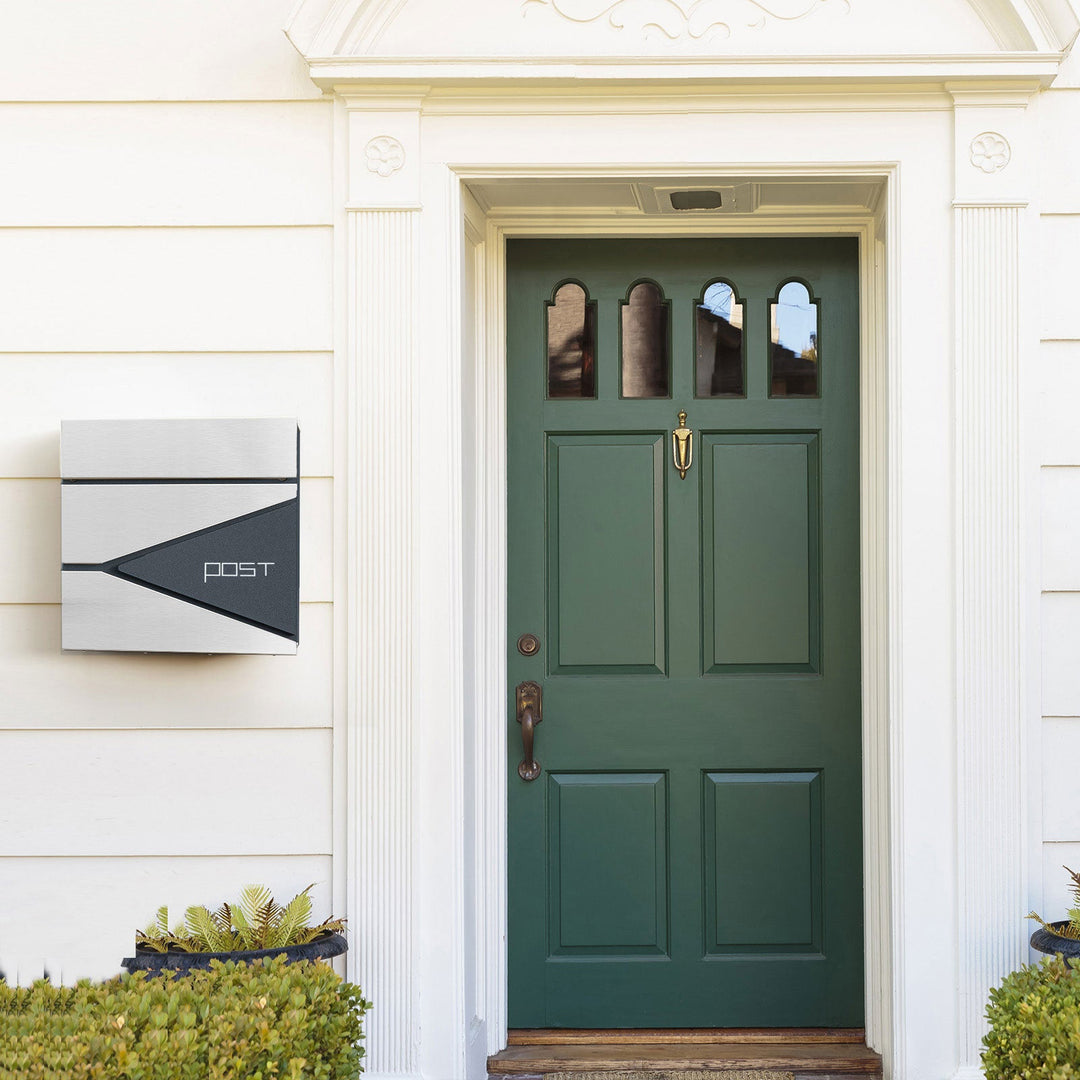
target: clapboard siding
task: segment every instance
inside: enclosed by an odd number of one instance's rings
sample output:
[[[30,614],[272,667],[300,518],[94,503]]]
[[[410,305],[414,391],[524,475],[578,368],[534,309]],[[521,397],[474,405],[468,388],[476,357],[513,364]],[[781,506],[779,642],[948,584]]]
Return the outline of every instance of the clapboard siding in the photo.
[[[1043,340],[1035,373],[1040,468],[1041,602],[1042,713],[1040,805],[1031,807],[1037,820],[1041,818],[1043,843],[1042,912],[1046,918],[1061,918],[1068,906],[1064,862],[1080,869],[1080,806],[1075,797],[1074,768],[1080,749],[1080,667],[1077,663],[1077,646],[1080,641],[1080,564],[1075,556],[1080,547],[1080,426],[1075,405],[1080,398],[1080,308],[1076,303],[1080,281],[1074,252],[1080,239],[1080,194],[1075,179],[1080,162],[1077,142],[1063,133],[1075,130],[1080,109],[1080,91],[1073,89],[1046,93],[1039,100],[1040,247],[1038,293],[1042,306],[1039,327]]]
[[[1077,557],[1080,546],[1080,467],[1066,467],[1042,468],[1041,474],[1042,530],[1042,583],[1045,591],[1080,591],[1080,561]]]
[[[332,230],[325,227],[257,228],[0,229],[0,292],[5,300],[4,346],[8,351],[325,350],[332,348]]]
[[[60,482],[52,479],[0,479],[0,604],[50,604],[60,602]],[[301,482],[301,601],[306,602],[333,602],[333,481],[328,479],[310,479]]]
[[[1041,305],[1040,324],[1042,339],[1080,340],[1080,304],[1076,303],[1080,284],[1080,271],[1077,267],[1076,253],[1080,248],[1080,214],[1052,214],[1040,218],[1040,256],[1041,278],[1038,294]]]
[[[60,605],[6,605],[0,607],[0,761],[6,756],[9,734],[2,729],[49,729],[140,728],[194,729],[331,728],[333,721],[333,605],[324,604],[301,605],[300,647],[296,656],[187,655],[60,652]],[[29,800],[43,811],[54,786],[67,784],[69,774],[58,770],[49,784]],[[333,765],[328,752],[316,762],[319,781],[329,787]],[[238,762],[246,759],[246,733],[239,733]],[[44,757],[59,743],[50,741],[38,750]],[[135,794],[131,795],[132,812],[139,804]]]
[[[181,922],[187,905],[202,904],[215,909],[224,900],[232,900],[247,883],[271,884],[278,901],[286,900],[313,882],[314,918],[319,921],[333,914],[331,899],[331,859],[326,856],[253,856],[232,854],[220,857],[0,857],[0,968],[11,981],[29,982],[41,976],[44,964],[54,980],[69,984],[82,977],[101,977],[118,973],[121,958],[132,955],[135,929],[149,925],[160,905],[168,904],[171,922]]]
[[[1080,173],[1080,140],[1063,136],[1063,132],[1074,131],[1080,121],[1080,90],[1050,90],[1039,96],[1037,106],[1038,156],[1037,183],[1038,206],[1043,213],[1080,213],[1080,187],[1075,180]]]
[[[1080,801],[1076,797],[1076,763],[1080,758],[1080,720],[1075,717],[1051,717],[1043,720],[1043,842],[1076,842],[1080,836]],[[1074,650],[1078,639],[1074,636],[1071,643]]]
[[[17,166],[0,174],[0,293],[5,311],[0,346],[0,393],[10,406],[0,428],[0,784],[6,803],[0,837],[0,967],[18,978],[39,976],[44,963],[63,980],[111,975],[159,904],[218,903],[250,881],[265,881],[284,899],[314,881],[318,917],[330,914],[334,817],[343,795],[334,785],[335,672],[334,651],[335,446],[333,105],[310,81],[304,63],[282,33],[294,0],[194,0],[165,5],[119,0],[103,5],[40,0],[6,21],[0,39],[0,144]],[[301,429],[301,645],[296,657],[62,653],[60,649],[59,564],[59,429],[63,419],[297,416]]]
[[[72,104],[0,105],[0,141],[7,161],[18,161],[18,168],[0,169],[0,226],[327,225],[332,223],[332,108],[328,100],[296,103]],[[72,162],[79,163],[73,183]]]
[[[1037,425],[1040,441],[1040,458],[1043,465],[1080,465],[1080,425],[1077,421],[1077,404],[1080,400],[1080,340],[1070,341],[1043,342],[1040,346],[1037,373]]]
[[[332,837],[331,732],[311,729],[240,731],[223,729],[199,731],[10,731],[3,734],[4,753],[0,759],[0,788],[4,793],[5,827],[0,836],[0,856],[73,856],[77,855],[164,856],[330,854]],[[226,726],[229,717],[219,714],[219,723]],[[143,702],[152,709],[152,697]]]
[[[22,101],[295,98],[319,98],[320,92],[310,79],[304,62],[282,32],[296,0],[185,0],[166,4],[136,0],[78,3],[67,0],[35,0],[5,14],[0,35],[0,100]]]
[[[1077,661],[1077,651],[1080,640],[1080,593],[1065,592],[1061,593],[1044,593],[1042,597],[1042,663],[1043,715],[1049,717],[1080,717],[1080,665]],[[1044,749],[1046,756],[1053,752],[1048,744]],[[1075,838],[1080,840],[1080,829]]]
[[[0,429],[0,477],[59,477],[60,419],[296,416],[301,428],[301,473],[306,476],[332,476],[334,468],[333,424],[333,356],[328,352],[302,353],[166,353],[88,354],[0,354],[0,384],[7,399],[18,399],[19,408],[6,410]]]
[[[1073,902],[1068,885],[1068,876],[1064,867],[1080,871],[1080,841],[1058,842],[1047,841],[1043,846],[1042,888],[1043,908],[1038,911],[1047,921],[1062,918]]]

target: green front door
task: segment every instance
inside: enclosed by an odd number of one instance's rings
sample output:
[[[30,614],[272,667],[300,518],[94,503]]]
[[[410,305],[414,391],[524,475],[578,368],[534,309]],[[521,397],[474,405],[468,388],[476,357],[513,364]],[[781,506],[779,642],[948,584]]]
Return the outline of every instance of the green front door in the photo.
[[[508,253],[509,1020],[512,1027],[860,1026],[863,1016],[860,717],[857,242],[850,238],[512,241]],[[542,719],[535,727],[536,779],[521,778],[524,745],[515,689],[527,681],[542,690]]]

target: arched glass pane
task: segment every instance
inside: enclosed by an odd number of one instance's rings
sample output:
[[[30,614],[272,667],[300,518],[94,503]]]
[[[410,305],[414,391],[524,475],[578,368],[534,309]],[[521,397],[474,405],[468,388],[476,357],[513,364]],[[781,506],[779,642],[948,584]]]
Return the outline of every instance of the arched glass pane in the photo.
[[[770,302],[771,360],[770,397],[798,396],[811,397],[819,395],[818,303],[811,300],[808,288],[799,282],[787,282],[780,290],[777,300]]]
[[[547,309],[548,398],[594,398],[596,394],[595,364],[596,336],[595,301],[588,301],[585,289],[577,283],[569,282],[559,287]]]
[[[622,334],[622,397],[627,398],[653,398],[669,396],[669,303],[664,300],[661,288],[652,282],[641,282],[632,288],[627,300],[621,304]]]
[[[706,287],[702,300],[696,305],[696,393],[697,397],[745,396],[745,383],[743,357],[744,304],[736,300],[732,287],[725,282],[717,281]]]

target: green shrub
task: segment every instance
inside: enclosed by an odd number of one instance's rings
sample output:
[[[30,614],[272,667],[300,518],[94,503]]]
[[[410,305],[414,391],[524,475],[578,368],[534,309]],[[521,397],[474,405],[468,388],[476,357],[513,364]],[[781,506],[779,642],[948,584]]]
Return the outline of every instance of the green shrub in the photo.
[[[999,987],[991,990],[987,1014],[991,1027],[984,1039],[982,1059],[986,1080],[1078,1080],[1080,1076],[1080,972],[1055,955],[1036,965],[1026,966],[1009,975]]]
[[[19,990],[0,983],[0,1080],[272,1080],[354,1080],[362,1070],[362,1018],[370,1006],[356,986],[342,981],[328,964],[313,962],[289,964],[281,957],[249,964],[213,961],[210,971],[196,971],[181,978],[148,977],[142,972],[97,984],[85,981],[72,988],[57,988],[43,981]]]

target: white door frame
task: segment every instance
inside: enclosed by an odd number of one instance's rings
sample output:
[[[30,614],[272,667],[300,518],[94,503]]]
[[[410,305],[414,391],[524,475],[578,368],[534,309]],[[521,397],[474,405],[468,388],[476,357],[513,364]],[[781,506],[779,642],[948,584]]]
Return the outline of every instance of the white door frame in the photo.
[[[547,92],[423,86],[338,85],[341,180],[341,343],[346,436],[344,693],[346,724],[344,873],[347,913],[359,941],[348,967],[378,1004],[368,1021],[370,1076],[446,1080],[482,1077],[486,1055],[503,1047],[506,1029],[505,616],[505,394],[503,244],[507,235],[704,235],[704,222],[587,210],[517,202],[518,211],[489,212],[468,194],[501,180],[519,190],[591,179],[853,179],[884,191],[873,213],[838,204],[717,219],[716,233],[857,234],[862,240],[861,498],[864,815],[868,1037],[894,1077],[977,1077],[986,990],[1023,957],[1025,798],[1018,608],[1023,578],[1017,409],[1027,316],[993,299],[1021,270],[1030,231],[1027,102],[1039,82],[898,89],[832,96],[790,86],[759,94],[658,95],[646,88]],[[971,148],[989,131],[1014,147],[1010,167],[987,175]]]
[[[479,326],[465,337],[476,342],[475,400],[463,403],[476,433],[472,460],[464,462],[477,498],[470,532],[475,544],[466,554],[481,603],[471,630],[476,709],[472,759],[466,761],[466,784],[478,812],[474,820],[475,859],[471,896],[484,898],[472,912],[478,966],[483,967],[486,1031],[484,1053],[493,1053],[506,1045],[506,700],[506,377],[505,240],[511,237],[574,236],[854,235],[860,240],[860,488],[865,976],[867,1044],[888,1056],[892,1045],[894,958],[889,947],[898,913],[893,902],[901,866],[890,859],[899,842],[889,801],[897,788],[890,770],[889,736],[890,690],[898,694],[898,630],[887,553],[895,548],[900,513],[897,494],[898,447],[890,441],[890,383],[889,344],[897,332],[887,301],[890,257],[883,237],[890,234],[888,217],[896,210],[894,165],[840,163],[760,168],[753,175],[772,178],[855,176],[881,182],[885,192],[878,214],[838,214],[826,208],[757,221],[750,216],[694,221],[648,218],[631,223],[615,217],[547,210],[516,217],[487,216],[465,195],[466,257],[475,261],[480,290],[463,309]],[[490,173],[456,169],[452,184],[487,179]],[[631,168],[593,169],[590,176],[616,177],[634,174]],[[557,165],[542,171],[545,178],[561,175]],[[537,173],[523,170],[514,177],[526,181]],[[650,175],[679,177],[654,167]]]

